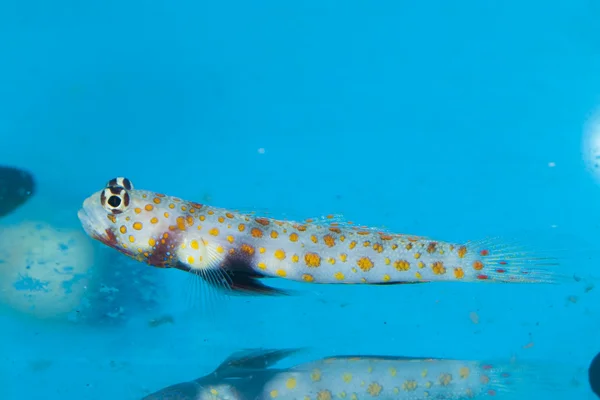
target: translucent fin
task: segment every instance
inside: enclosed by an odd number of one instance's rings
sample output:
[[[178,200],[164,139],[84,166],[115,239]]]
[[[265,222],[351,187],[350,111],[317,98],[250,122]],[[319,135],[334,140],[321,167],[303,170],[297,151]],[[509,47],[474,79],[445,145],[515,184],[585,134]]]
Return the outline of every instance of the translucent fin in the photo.
[[[300,348],[296,348],[294,349],[247,349],[236,352],[230,355],[215,371],[217,373],[222,376],[225,375],[230,375],[232,369],[241,369],[260,370],[268,368],[272,366],[286,357],[304,350]]]
[[[228,287],[225,274],[219,274],[219,271],[205,270],[188,270],[188,277],[185,281],[184,292],[186,305],[188,309],[196,310],[210,317],[215,316],[223,305],[228,299],[227,293]]]
[[[555,363],[541,362],[501,362],[499,363],[480,363],[480,381],[486,385],[484,394],[488,396],[495,396],[501,393],[508,394],[515,394],[509,398],[545,398],[550,394],[556,395],[560,393],[568,394],[573,377],[567,369]]]
[[[565,258],[560,256],[569,254],[567,249],[562,250],[555,248],[551,250],[539,250],[533,251],[513,240],[496,237],[475,241],[467,242],[465,245],[467,252],[464,259],[466,270],[469,271],[462,281],[473,281],[497,283],[540,283],[551,284],[572,282],[576,281],[573,274],[568,274],[565,268],[563,268]]]

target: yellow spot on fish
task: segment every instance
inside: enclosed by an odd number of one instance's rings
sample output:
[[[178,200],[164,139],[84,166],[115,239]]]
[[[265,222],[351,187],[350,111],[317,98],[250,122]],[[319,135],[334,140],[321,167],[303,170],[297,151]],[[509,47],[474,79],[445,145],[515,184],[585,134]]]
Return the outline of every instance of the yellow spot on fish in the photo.
[[[278,238],[278,232],[276,231],[271,231],[271,235],[270,233],[271,238],[276,239]]]
[[[155,239],[151,238],[149,238],[148,241],[149,246],[153,247],[157,244],[156,243]]]
[[[373,245],[373,249],[379,253],[382,253],[383,251],[384,250],[382,245],[378,243],[376,243]]]
[[[227,237],[227,241],[230,243],[233,243],[234,241],[234,237],[232,235],[228,235]]]
[[[209,234],[213,236],[217,236],[219,235],[219,231],[218,228],[213,228],[209,230]]]
[[[177,217],[176,220],[177,226],[179,230],[185,231],[186,229],[185,219],[184,218],[180,216],[181,217]]]
[[[219,216],[218,218],[218,222],[223,223],[224,223],[225,219],[223,216]]]
[[[459,369],[459,374],[462,379],[465,379],[469,377],[470,373],[470,369],[467,367],[463,367]]]
[[[210,391],[212,395],[216,395],[214,396],[218,395],[218,391],[216,389],[212,388]]]
[[[260,269],[265,270],[267,267],[265,263],[263,262],[259,262],[257,265]]]
[[[268,226],[269,224],[269,220],[265,218],[256,218],[255,221],[260,224],[264,226]]]
[[[318,400],[330,400],[332,399],[332,395],[330,391],[328,390],[322,390],[318,392],[316,398]]]
[[[299,260],[299,256],[296,254],[294,254],[291,258],[294,263],[297,263]]]
[[[419,261],[417,264],[419,268],[423,268],[425,267],[425,263],[423,261]]]
[[[430,242],[427,247],[426,251],[430,254],[433,254],[435,252],[437,244],[436,242]]]
[[[136,222],[133,224],[133,228],[136,230],[141,230],[143,227],[142,223],[138,222]]]
[[[335,244],[335,239],[330,235],[325,235],[323,238],[324,243],[329,247],[333,247]]]
[[[462,268],[458,267],[459,268],[454,268],[454,275],[456,279],[460,279],[464,278],[464,272]]]
[[[127,228],[123,225],[122,225],[119,230],[120,230],[120,233],[125,234],[127,232]]]
[[[402,388],[405,391],[413,391],[417,389],[417,382],[413,380],[408,380],[403,383]]]
[[[276,274],[280,277],[286,277],[287,275],[286,271],[282,269],[278,269],[276,272]]]
[[[429,370],[426,369],[422,370],[421,375],[423,378],[427,377],[428,373],[428,371]]]
[[[291,378],[289,378],[286,382],[286,388],[289,389],[293,389],[295,388],[297,383],[295,378],[293,377]]]
[[[347,262],[347,254],[342,253],[339,257],[342,262]]]
[[[314,277],[312,275],[308,274],[303,274],[302,277],[303,281],[308,282],[314,282]]]
[[[355,248],[357,243],[356,241],[352,241],[349,245],[349,249],[353,249]]]
[[[152,219],[151,217],[150,223],[153,224],[157,224],[159,222],[158,218],[154,217]]]
[[[442,262],[436,261],[438,262],[434,262],[431,267],[434,274],[438,275],[442,275],[446,272],[446,268],[444,267]]]
[[[245,229],[245,225],[243,224],[239,224],[238,227],[239,232],[243,232]]]
[[[421,253],[418,252],[414,254],[414,258],[417,259],[419,259],[421,257]]]
[[[306,265],[309,267],[319,267],[321,262],[321,259],[319,255],[315,253],[306,253],[304,257]]]
[[[426,387],[424,388],[430,389],[433,385],[434,384],[430,381],[427,381],[424,386]]]
[[[271,398],[276,398],[278,395],[278,391],[276,390],[272,390],[270,393]]]
[[[389,282],[391,279],[390,275],[386,274],[384,274],[383,279],[384,282]]]
[[[223,253],[224,251],[223,247],[219,245],[218,247],[217,245],[216,251],[219,253]]]
[[[290,241],[294,242],[298,241],[299,235],[297,233],[293,233],[289,235],[289,237]]]
[[[351,400],[358,400],[358,397],[356,393],[352,393],[351,398]]]
[[[397,373],[396,369],[392,367],[390,369],[389,367],[389,372],[392,377],[395,377]]]
[[[140,214],[142,210],[140,209],[142,208],[137,207],[133,209],[135,210],[133,211],[137,214]]]
[[[260,246],[259,251],[260,254],[264,254],[266,251],[267,250],[263,247],[261,247]]]
[[[336,262],[334,258],[329,257],[327,260],[327,262],[331,264],[332,265],[334,265]]]
[[[241,251],[249,255],[253,255],[255,252],[255,248],[247,244],[243,244],[241,247]]]
[[[167,206],[171,209],[174,209],[175,208],[175,204],[172,203]]]
[[[352,374],[348,373],[344,373],[342,377],[343,381],[346,383],[350,383],[352,380]]]
[[[312,381],[317,382],[321,380],[321,371],[318,369],[314,369],[311,374],[311,377]]]
[[[209,215],[214,215],[214,211],[210,210],[208,210],[207,213]]]
[[[444,374],[441,374],[438,381],[439,381],[440,385],[445,386],[449,385],[451,383],[452,379],[452,375],[447,373],[442,373]]]
[[[263,233],[260,229],[256,228],[252,228],[251,231],[251,235],[255,238],[261,238],[263,235]]]
[[[135,237],[132,235],[129,236],[129,240],[131,243],[135,242]]]
[[[373,382],[368,386],[367,391],[372,397],[376,397],[379,396],[379,395],[383,389],[383,387],[379,384],[375,382]]]
[[[193,256],[188,256],[187,259],[188,264],[194,264],[195,260]]]
[[[164,212],[164,216],[165,218],[169,218],[170,215],[169,212]]]
[[[228,212],[226,212],[225,215],[227,218],[232,219],[234,218],[234,215],[232,213]]]
[[[399,394],[400,389],[398,387],[394,387],[393,389],[393,393],[397,395],[398,394]]]
[[[363,243],[363,247],[370,247],[371,244],[370,241],[366,241]]]
[[[361,257],[357,262],[358,267],[362,270],[362,271],[367,272],[372,269],[374,265],[372,261],[367,257]]]
[[[458,255],[460,258],[464,258],[466,256],[467,252],[467,248],[464,246],[460,246],[458,250]]]
[[[484,266],[482,262],[478,260],[478,261],[473,262],[473,268],[478,271],[483,269]]]
[[[155,204],[159,204],[161,203],[161,199],[157,197],[156,196],[153,200],[153,201]]]
[[[386,257],[384,260],[384,262],[386,265],[390,265],[391,264],[391,260],[390,259]]]
[[[277,249],[274,254],[275,258],[277,258],[279,260],[284,260],[286,258],[286,254],[285,254],[284,250],[280,249]]]
[[[347,395],[345,391],[343,391],[339,393],[338,396],[338,397],[342,399],[346,398]]]
[[[345,277],[343,273],[341,272],[336,272],[334,275],[335,279],[338,279],[336,280],[341,281],[345,279]]]
[[[318,241],[317,237],[315,235],[311,235],[311,241],[316,244]]]
[[[410,268],[410,264],[408,261],[404,260],[399,260],[394,262],[394,267],[399,271],[408,271]]]

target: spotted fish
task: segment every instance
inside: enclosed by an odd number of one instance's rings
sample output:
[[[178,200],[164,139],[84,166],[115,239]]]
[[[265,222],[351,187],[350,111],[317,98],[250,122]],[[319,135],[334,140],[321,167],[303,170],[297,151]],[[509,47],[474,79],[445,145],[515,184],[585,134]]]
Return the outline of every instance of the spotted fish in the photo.
[[[494,398],[503,392],[521,393],[522,383],[535,389],[549,389],[556,374],[552,369],[514,363],[493,364],[476,361],[469,361],[435,358],[420,358],[385,356],[344,356],[321,359],[283,369],[269,367],[296,351],[290,350],[246,350],[232,355],[212,373],[192,381],[175,384],[148,395],[143,400],[179,399],[184,400],[324,400],[340,399],[355,400],[379,399],[386,400],[426,400],[437,399],[456,400]]]
[[[302,222],[279,220],[210,206],[135,188],[128,178],[114,178],[102,189],[85,200],[78,215],[84,229],[89,236],[137,260],[159,268],[175,268],[198,275],[213,286],[227,289],[229,293],[261,294],[270,295],[287,293],[260,282],[262,278],[277,277],[295,281],[324,284],[361,284],[380,285],[447,281],[460,282],[555,283],[560,276],[547,266],[555,265],[551,260],[536,258],[509,245],[492,239],[460,244],[450,243],[412,235],[388,233],[377,229],[357,227],[330,217]]]

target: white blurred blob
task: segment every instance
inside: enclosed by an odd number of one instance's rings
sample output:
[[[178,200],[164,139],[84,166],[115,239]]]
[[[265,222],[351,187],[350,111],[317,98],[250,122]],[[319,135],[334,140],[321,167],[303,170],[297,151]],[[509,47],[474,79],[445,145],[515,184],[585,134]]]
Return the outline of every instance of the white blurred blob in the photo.
[[[596,180],[600,182],[600,110],[597,110],[586,124],[584,128],[583,146],[582,151],[585,164]]]
[[[263,148],[259,148],[258,151],[259,154],[263,154],[265,153],[265,149]]]
[[[548,168],[549,167],[551,168],[556,166],[556,163],[554,162],[549,162],[548,164]]]
[[[94,260],[91,240],[79,230],[67,230],[57,229],[45,223],[37,222],[25,222],[14,226],[0,226],[0,303],[20,312],[42,318],[63,319],[80,305],[88,284]]]

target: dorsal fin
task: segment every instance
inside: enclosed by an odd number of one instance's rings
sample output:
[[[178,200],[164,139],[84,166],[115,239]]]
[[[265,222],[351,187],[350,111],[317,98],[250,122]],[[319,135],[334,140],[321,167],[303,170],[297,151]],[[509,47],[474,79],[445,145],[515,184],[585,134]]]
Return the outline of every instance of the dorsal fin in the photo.
[[[285,358],[302,350],[300,349],[246,349],[231,354],[226,360],[221,363],[213,373],[221,378],[227,376],[236,375],[240,373],[239,369],[250,370],[263,370],[268,368]]]

